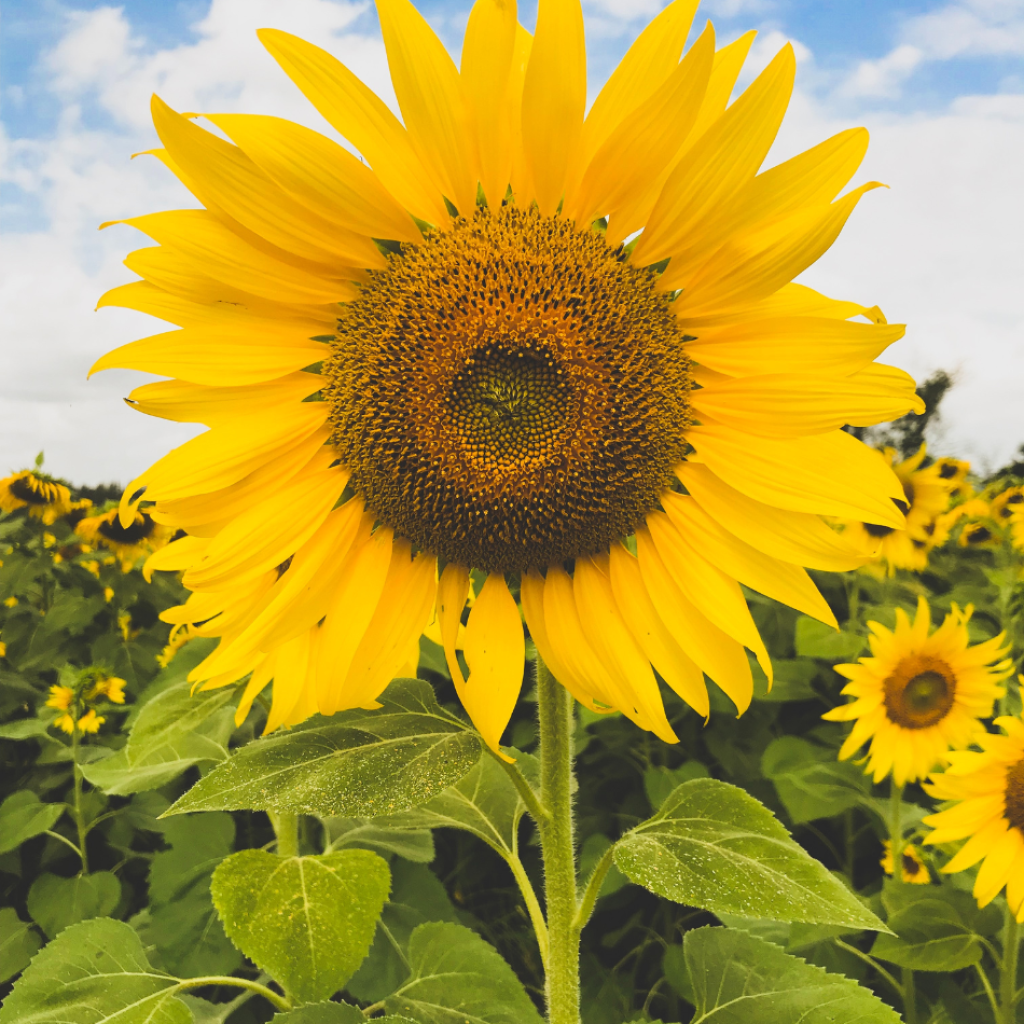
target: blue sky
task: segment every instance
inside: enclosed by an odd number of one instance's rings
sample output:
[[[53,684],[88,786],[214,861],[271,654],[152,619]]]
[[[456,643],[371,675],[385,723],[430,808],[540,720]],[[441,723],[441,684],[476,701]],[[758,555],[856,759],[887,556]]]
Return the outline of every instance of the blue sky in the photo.
[[[0,315],[15,341],[0,352],[0,471],[21,467],[43,446],[52,469],[83,482],[126,479],[194,429],[136,416],[117,400],[140,382],[139,375],[107,373],[85,383],[87,367],[102,351],[155,329],[145,319],[122,311],[92,312],[99,293],[131,277],[119,263],[140,240],[129,228],[95,232],[100,221],[193,202],[152,160],[128,160],[155,140],[148,118],[149,95],[156,90],[177,109],[259,111],[291,117],[326,130],[256,43],[252,30],[264,23],[293,31],[332,50],[390,101],[386,66],[372,3],[355,0],[135,0],[104,4],[85,0],[0,0]],[[889,359],[920,378],[940,365],[959,374],[944,424],[932,441],[945,452],[998,465],[1024,440],[1024,321],[1015,296],[1024,270],[1024,200],[1019,178],[1024,161],[1024,0],[706,0],[696,19],[712,18],[721,44],[754,27],[760,33],[741,87],[788,38],[796,44],[799,66],[796,95],[770,164],[852,124],[866,124],[874,141],[860,181],[877,178],[893,187],[870,194],[836,246],[803,280],[831,293],[882,305],[891,319],[908,322],[907,338],[893,347]],[[584,0],[592,94],[663,0]],[[419,0],[420,8],[456,56],[470,0]],[[532,28],[536,0],[520,5],[520,21]]]

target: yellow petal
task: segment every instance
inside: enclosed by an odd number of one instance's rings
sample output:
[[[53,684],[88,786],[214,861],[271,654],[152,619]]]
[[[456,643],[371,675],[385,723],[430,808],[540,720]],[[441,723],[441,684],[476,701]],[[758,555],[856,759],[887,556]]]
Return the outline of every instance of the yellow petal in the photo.
[[[237,708],[234,719],[236,728],[241,727],[250,712],[252,704],[265,687],[269,684],[273,675],[274,657],[264,657],[260,664],[255,668],[246,686]]]
[[[879,454],[842,430],[795,440],[758,438],[715,424],[708,423],[688,429],[687,437],[696,450],[698,459],[730,486],[756,500],[788,510],[865,521],[903,530],[906,520],[891,499],[905,500],[901,485]]]
[[[230,486],[257,469],[301,444],[322,428],[328,410],[327,403],[300,403],[282,413],[277,421],[268,423],[263,417],[257,416],[241,419],[230,426],[215,427],[171,451],[133,481],[124,492],[120,512],[122,525],[127,526],[144,490],[146,500],[167,501],[206,493]]]
[[[143,566],[143,575],[147,582],[151,582],[153,571],[184,571],[203,555],[209,543],[209,539],[185,536],[167,545],[150,555]]]
[[[588,684],[573,672],[569,663],[562,660],[556,647],[551,641],[544,609],[545,579],[532,569],[521,576],[520,598],[524,616],[539,655],[557,681],[569,691],[577,701],[594,711],[609,710],[596,705]]]
[[[526,73],[532,49],[533,36],[520,25],[517,26],[509,83],[509,89],[506,108],[508,112],[511,144],[511,159],[510,186],[516,201],[522,205],[528,205],[534,193],[523,145],[523,95]]]
[[[267,416],[276,415],[279,406],[290,405],[301,401],[319,390],[325,379],[319,374],[297,372],[269,382],[231,387],[213,387],[197,385],[180,380],[162,381],[136,388],[125,401],[139,412],[179,422],[195,422],[209,425],[249,414],[257,407]]]
[[[364,635],[354,655],[342,688],[342,706],[357,707],[366,706],[380,695],[407,659],[410,648],[421,634],[434,613],[437,584],[436,559],[423,552],[411,558],[411,547],[406,540],[395,540],[392,547],[392,557],[384,590]]]
[[[662,505],[672,522],[711,563],[743,584],[765,595],[799,610],[838,629],[834,614],[805,571],[798,566],[772,557],[747,544],[721,526],[690,496],[667,493],[662,496]]]
[[[661,559],[648,530],[642,527],[636,534],[641,577],[658,615],[677,643],[730,698],[741,714],[748,707],[753,695],[753,681],[749,662],[742,646],[713,624],[682,593]]]
[[[522,686],[525,660],[525,637],[517,605],[509,591],[502,574],[494,572],[489,574],[472,608],[466,628],[464,652],[469,669],[469,679],[463,684],[456,678],[457,693],[472,721],[489,747],[500,755],[499,742],[511,717]]]
[[[193,533],[202,525],[228,522],[249,509],[270,491],[280,487],[306,466],[327,440],[327,432],[321,429],[301,442],[288,447],[254,470],[228,486],[209,490],[189,497],[159,502],[150,512],[157,522],[186,529]],[[204,538],[214,534],[203,531]]]
[[[309,270],[286,263],[254,247],[233,232],[211,213],[203,210],[180,210],[145,215],[120,222],[137,228],[164,246],[172,249],[196,270],[241,291],[265,295],[283,303],[322,303],[346,301],[356,295],[350,282],[317,276]],[[339,265],[338,273],[348,272]]]
[[[774,373],[728,380],[705,386],[693,393],[691,401],[699,416],[703,414],[724,425],[754,435],[772,438],[796,438],[834,431],[847,424],[867,426],[894,419],[910,411],[924,413],[924,403],[915,393],[913,379],[875,374],[856,374],[846,377],[809,373]]]
[[[389,577],[393,542],[391,529],[383,528],[372,532],[372,523],[367,515],[340,571],[337,585],[315,643],[315,657],[318,693],[318,706],[322,714],[331,715],[344,707],[359,706],[345,702],[344,684],[355,654],[373,618]]]
[[[276,659],[271,708],[264,731],[264,735],[271,733],[288,721],[295,707],[299,704],[303,689],[309,686],[308,673],[310,646],[308,633],[303,633],[288,644],[281,648]]]
[[[771,685],[773,677],[771,662],[740,588],[736,581],[716,567],[699,553],[692,539],[677,529],[663,512],[654,512],[647,516],[646,525],[662,562],[681,592],[706,618],[734,640],[754,652]]]
[[[321,526],[297,551],[286,572],[273,584],[262,607],[247,625],[229,643],[224,643],[208,660],[213,667],[219,664],[219,659],[236,660],[261,650],[269,652],[311,628],[325,615],[343,568],[345,559],[355,540],[363,515],[361,501],[353,500],[330,513]]]
[[[374,238],[419,242],[423,238],[409,215],[384,187],[374,172],[336,142],[304,126],[281,118],[265,115],[229,114],[208,114],[206,118],[226,133],[269,178],[326,221]]]
[[[683,149],[684,154],[700,139],[723,114],[731,97],[741,70],[757,32],[752,30],[716,52],[712,73],[700,112],[686,145]]]
[[[806,210],[748,234],[738,236],[720,247],[709,259],[686,279],[674,277],[670,263],[658,286],[665,289],[684,288],[683,294],[676,301],[677,315],[681,317],[705,316],[735,306],[755,302],[770,295],[817,260],[834,242],[863,194],[882,185],[870,181],[829,206]]]
[[[822,317],[796,316],[751,321],[722,328],[709,328],[688,344],[685,351],[695,360],[704,366],[734,377],[740,377],[768,373],[831,373],[847,375],[864,369],[890,345],[905,335],[905,325],[868,324]]]
[[[471,133],[475,140],[481,186],[490,208],[497,208],[505,196],[511,178],[512,158],[512,112],[510,105],[514,88],[512,70],[517,31],[516,0],[476,0],[468,20],[462,51],[460,77]]]
[[[679,741],[666,717],[660,693],[649,660],[626,625],[614,599],[609,574],[608,556],[586,557],[576,559],[573,582],[573,591],[584,635],[610,672],[616,676],[620,690],[630,698],[643,721],[663,742],[674,743]]]
[[[285,562],[319,529],[343,491],[348,479],[348,472],[330,465],[334,453],[329,451],[316,457],[307,469],[267,499],[249,509],[218,534],[207,550],[205,557],[188,571],[182,582],[190,589],[212,589],[263,573]]]
[[[581,166],[586,166],[611,135],[631,113],[652,96],[676,68],[698,4],[698,0],[673,0],[642,31],[605,83],[587,114],[581,137]]]
[[[840,133],[802,153],[758,175],[736,197],[703,225],[702,237],[694,244],[686,245],[672,256],[673,280],[687,280],[710,255],[714,248],[737,232],[753,225],[783,218],[807,207],[829,204],[850,180],[862,161],[867,149],[868,134],[865,128],[854,128]]]
[[[795,71],[795,57],[788,43],[760,75],[689,151],[687,157],[668,179],[634,251],[634,262],[649,264],[670,256],[693,239],[701,231],[703,221],[715,218],[722,204],[727,203],[751,180],[771,147],[789,102]]]
[[[457,687],[466,685],[458,660],[456,652],[461,624],[461,616],[470,592],[470,577],[467,569],[451,561],[446,566],[441,575],[438,587],[437,604],[441,641],[450,674]]]
[[[174,111],[154,95],[152,99],[152,112],[155,127],[184,183],[206,206],[220,210],[275,246],[306,259],[327,265],[339,259],[355,266],[384,268],[383,256],[368,236],[350,231],[339,224],[326,224],[271,180],[242,150],[210,133]]]
[[[216,327],[221,330],[235,330],[261,334],[275,334],[287,330],[304,337],[328,333],[334,330],[337,319],[336,305],[299,307],[274,303],[248,295],[248,303],[225,302],[215,294],[209,300],[193,301],[146,281],[135,281],[109,290],[97,301],[97,308],[112,306],[138,310],[182,327]],[[155,248],[143,252],[167,255],[167,250]],[[224,288],[208,278],[209,285]]]
[[[449,221],[440,195],[432,187],[405,129],[383,102],[346,67],[325,51],[297,37],[276,29],[261,29],[257,33],[261,41],[285,72],[327,121],[364,156],[385,188],[413,215],[431,224],[442,225]]]
[[[123,345],[105,354],[90,368],[89,375],[111,368],[132,369],[160,375],[176,377],[193,385],[218,386],[229,382],[239,385],[258,385],[296,372],[323,359],[326,346],[300,336],[293,338],[233,338],[208,330],[185,329],[156,335]]]
[[[706,719],[709,713],[709,699],[703,674],[692,658],[684,652],[660,618],[643,583],[637,559],[620,544],[613,544],[610,551],[609,574],[612,591],[618,608],[633,637],[663,679],[685,701]]]
[[[525,77],[522,107],[522,133],[527,169],[541,215],[553,216],[569,181],[575,172],[586,101],[586,62],[583,18],[579,0],[539,0],[537,28]]]
[[[608,215],[613,222],[619,210],[632,203],[634,194],[646,191],[676,154],[697,116],[710,73],[714,54],[714,33],[710,24],[677,68],[649,99],[633,111],[609,136],[587,167],[579,188],[567,196],[564,215],[582,224],[591,222],[597,215]]]
[[[464,216],[470,216],[475,208],[477,175],[469,138],[468,121],[457,69],[440,40],[409,0],[376,0],[393,85],[408,133],[414,147],[437,189],[447,197]]]
[[[884,364],[872,363],[849,377],[849,381],[857,386],[873,388],[894,394],[904,394],[916,391],[916,381],[912,376],[900,368]],[[874,420],[867,421],[867,415],[848,420],[852,426],[869,426],[880,421]],[[911,408],[916,414],[921,414],[926,410],[923,400],[917,398],[915,392],[915,400]],[[918,464],[904,463],[904,471],[909,472],[921,462],[927,452],[922,444]]]

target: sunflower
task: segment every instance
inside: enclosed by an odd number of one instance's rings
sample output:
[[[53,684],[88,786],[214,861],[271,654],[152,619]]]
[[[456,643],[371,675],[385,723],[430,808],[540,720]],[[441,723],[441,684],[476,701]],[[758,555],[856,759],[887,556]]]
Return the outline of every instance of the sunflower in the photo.
[[[458,68],[409,0],[379,0],[377,7],[402,121],[347,68],[317,46],[275,29],[259,37],[290,79],[363,159],[311,129],[266,115],[206,114],[228,141],[153,99],[159,158],[205,206],[125,220],[156,241],[125,261],[142,280],[112,290],[100,302],[147,312],[180,327],[116,349],[93,367],[140,369],[175,379],[141,386],[128,399],[138,411],[211,428],[150,467],[125,490],[120,520],[127,527],[143,499],[153,520],[187,534],[152,557],[148,568],[182,571],[192,597],[163,617],[221,642],[189,678],[211,688],[248,678],[243,705],[274,680],[269,729],[375,702],[434,618],[459,695],[486,741],[496,750],[524,680],[525,625],[555,675],[588,709],[616,710],[673,742],[655,673],[703,716],[709,713],[705,671],[743,711],[752,695],[748,649],[771,671],[740,582],[832,624],[835,618],[802,567],[847,571],[866,559],[821,519],[842,516],[902,529],[900,481],[842,425],[875,423],[922,407],[905,372],[872,361],[904,332],[873,307],[828,298],[791,280],[829,248],[871,182],[840,196],[866,152],[867,131],[849,129],[760,174],[791,96],[796,61],[787,45],[732,105],[728,103],[754,33],[718,49],[710,24],[680,60],[696,3],[675,0],[645,29],[589,108],[580,0],[541,0],[534,36],[517,24],[515,2],[476,0]]]
[[[33,470],[25,470],[14,474],[0,481],[0,510],[8,513],[27,507],[29,515],[40,519],[48,526],[72,510],[73,505],[68,487],[49,476]]]
[[[954,498],[971,496],[973,489],[967,479],[971,466],[969,462],[951,457],[942,457],[935,462],[939,475],[948,484],[950,496]]]
[[[1005,887],[1007,901],[1018,922],[1024,923],[1024,720],[1007,716],[994,720],[1004,734],[985,733],[977,740],[983,750],[951,753],[949,766],[942,774],[933,774],[924,788],[936,799],[958,803],[925,818],[924,823],[935,829],[924,841],[930,844],[941,844],[967,838],[967,843],[941,870],[947,873],[962,871],[983,860],[974,887],[974,896],[983,908]]]
[[[856,699],[824,714],[825,720],[856,722],[838,755],[845,760],[870,740],[866,769],[878,784],[891,771],[896,785],[921,779],[943,761],[949,748],[964,748],[985,732],[979,720],[991,715],[995,700],[1005,692],[998,684],[1010,674],[1012,662],[1002,659],[1007,652],[1003,634],[969,648],[967,625],[973,610],[969,605],[964,611],[954,604],[941,626],[932,633],[929,604],[921,596],[913,624],[902,609],[896,609],[896,625],[893,632],[876,622],[869,622],[871,654],[855,664],[837,665],[835,670],[851,680],[842,691]]]
[[[1004,490],[993,498],[990,503],[990,516],[1002,525],[1007,525],[1024,511],[1024,486],[1013,486]]]
[[[926,885],[931,883],[931,877],[917,846],[909,843],[904,845],[901,852],[902,866],[901,878],[904,883]],[[894,866],[891,840],[885,840],[880,864],[886,874],[892,876],[894,872]]]
[[[85,540],[105,546],[120,561],[122,572],[128,573],[139,559],[159,549],[169,542],[175,530],[154,520],[147,512],[136,510],[129,516],[126,526],[117,506],[98,515],[81,519],[75,527],[75,532]]]
[[[937,462],[921,469],[927,453],[926,445],[922,444],[917,454],[896,464],[896,450],[888,447],[882,451],[883,458],[891,465],[903,488],[903,497],[896,501],[906,517],[905,529],[895,529],[889,526],[863,522],[846,522],[843,530],[866,550],[876,548],[878,561],[884,561],[889,576],[898,568],[920,571],[927,567],[929,550],[943,542],[945,535],[939,521],[949,505],[952,478],[944,475],[944,465]]]

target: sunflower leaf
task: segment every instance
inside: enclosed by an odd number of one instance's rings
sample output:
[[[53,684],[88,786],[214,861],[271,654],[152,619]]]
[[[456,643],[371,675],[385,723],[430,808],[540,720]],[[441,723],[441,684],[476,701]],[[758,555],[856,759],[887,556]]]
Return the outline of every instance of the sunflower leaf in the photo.
[[[842,925],[884,931],[886,926],[831,874],[799,846],[769,810],[744,791],[715,779],[697,779],[678,786],[655,815],[618,840],[615,850],[615,863],[631,880],[660,895],[693,907],[773,920]]]
[[[762,774],[773,782],[778,795],[793,822],[801,823],[838,814],[855,806],[870,793],[870,782],[861,769],[850,763],[837,761],[835,752],[795,736],[784,736],[771,741],[762,758]]]
[[[899,1016],[869,991],[852,980],[810,964],[746,932],[725,928],[700,928],[686,934],[680,955],[664,957],[668,982],[696,1006],[692,1024],[782,1024],[899,1024]]]
[[[0,966],[0,983],[5,982],[25,968],[41,945],[39,934],[28,923],[21,921],[14,909],[9,907],[0,908]]]
[[[0,853],[5,853],[16,848],[29,839],[50,829],[63,814],[65,807],[64,803],[45,803],[40,801],[34,792],[27,790],[20,790],[9,796],[0,807]]]
[[[387,862],[368,850],[348,850],[320,856],[282,858],[261,850],[244,850],[222,861],[213,874],[211,889],[214,903],[228,935],[237,947],[302,1003],[324,1000],[341,988],[362,962],[368,951],[391,883]]]
[[[911,904],[890,917],[888,924],[896,935],[877,935],[871,951],[873,956],[910,969],[941,972],[955,971],[978,963],[982,957],[982,948],[978,939],[964,923],[951,905],[941,900],[925,899]]]
[[[475,1024],[541,1024],[541,1019],[528,995],[511,969],[498,952],[473,931],[457,924],[435,922],[421,925],[413,932],[409,943],[408,956],[411,975],[397,992],[385,1000],[385,1007],[389,1013],[409,1016],[420,1024],[453,1024],[457,1021]]]
[[[187,1006],[173,995],[178,980],[154,970],[147,960],[141,940],[129,925],[106,917],[80,923],[67,928],[35,957],[6,999],[0,1012],[0,1024],[99,1024],[115,1021],[119,1024],[191,1024],[193,1017]]]
[[[475,731],[439,707],[430,684],[420,680],[395,680],[381,698],[383,706],[377,710],[354,709],[328,718],[317,717],[290,731],[248,744],[210,772],[166,812],[172,814],[200,810],[282,810],[328,817],[370,818],[398,813],[427,802],[468,773],[478,761],[482,747]]]

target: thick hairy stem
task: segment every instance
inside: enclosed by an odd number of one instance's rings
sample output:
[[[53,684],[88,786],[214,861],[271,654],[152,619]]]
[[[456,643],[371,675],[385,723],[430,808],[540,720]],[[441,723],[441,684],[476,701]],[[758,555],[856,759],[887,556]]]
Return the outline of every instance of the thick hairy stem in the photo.
[[[579,941],[576,865],[572,795],[573,700],[538,657],[537,679],[540,733],[541,801],[547,819],[539,823],[544,864],[548,935],[548,953],[546,969],[546,993],[549,1024],[580,1024]]]

